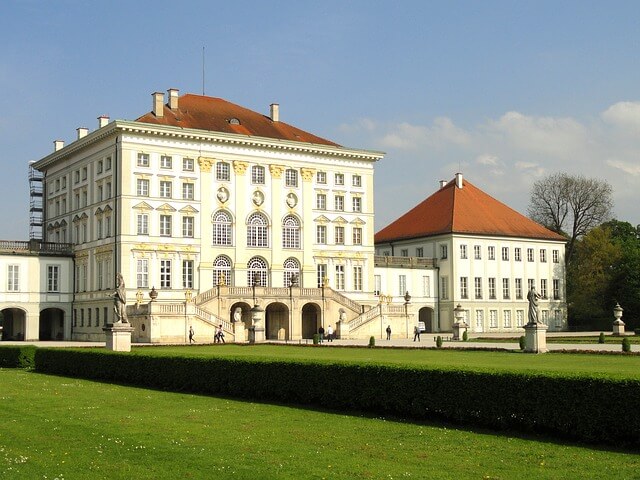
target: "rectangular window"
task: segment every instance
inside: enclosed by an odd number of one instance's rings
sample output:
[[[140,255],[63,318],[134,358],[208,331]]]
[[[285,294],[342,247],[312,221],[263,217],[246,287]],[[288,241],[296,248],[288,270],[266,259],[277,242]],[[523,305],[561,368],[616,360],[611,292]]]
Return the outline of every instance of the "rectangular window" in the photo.
[[[504,261],[508,261],[509,259],[509,248],[507,247],[502,247],[501,252],[502,250],[502,260]]]
[[[447,245],[440,245],[440,258],[443,259],[447,259],[448,254],[448,250]]]
[[[137,188],[136,190],[137,196],[148,197],[149,195],[149,180],[145,179],[137,179]]]
[[[102,219],[98,219],[97,222],[96,228],[97,232],[97,239],[101,239],[102,237]]]
[[[317,225],[316,228],[316,242],[319,244],[326,244],[327,242],[327,227],[324,225]]]
[[[319,288],[325,285],[325,280],[327,277],[327,265],[325,264],[318,264],[317,267],[317,287]]]
[[[195,184],[186,182],[182,184],[182,198],[188,200],[193,200],[194,198],[194,185]]]
[[[251,180],[252,184],[257,184],[261,185],[265,184],[265,168],[262,166],[258,165],[254,165],[251,169]]]
[[[87,178],[87,167],[83,167],[82,172],[82,180],[86,180]]]
[[[106,163],[105,170],[107,171],[111,170],[112,161],[110,156],[106,158]]]
[[[149,227],[149,215],[147,214],[138,214],[137,217],[137,234],[140,235],[148,235],[149,233],[148,229]]]
[[[476,299],[482,299],[482,277],[475,277],[474,280],[474,294]]]
[[[362,210],[362,201],[361,197],[354,197],[353,196],[352,201],[353,212],[361,212]]]
[[[167,198],[171,198],[172,196],[172,182],[170,181],[160,181],[160,197]]]
[[[479,245],[474,245],[474,259],[479,260],[481,259],[481,246]]]
[[[103,267],[103,262],[102,260],[98,260],[97,262],[96,260],[97,276],[96,274],[97,280],[97,289],[102,291],[103,287],[103,274],[104,276]]]
[[[529,262],[533,262],[534,260],[534,249],[532,248],[528,248],[527,251],[527,261]]]
[[[182,271],[183,289],[192,289],[194,285],[193,281],[194,277],[194,260],[183,260],[182,265]]]
[[[361,291],[363,290],[363,286],[362,267],[360,266],[354,266],[353,269],[354,291]]]
[[[555,324],[556,328],[562,328],[562,311],[558,309],[556,310],[554,310]]]
[[[352,239],[353,245],[362,245],[362,228],[360,227],[353,227],[352,234]]]
[[[345,269],[344,265],[337,265],[336,268],[336,290],[344,290],[345,288]]]
[[[337,211],[344,211],[344,196],[338,195],[337,194],[334,198],[334,209]]]
[[[374,290],[373,294],[378,297],[381,293],[381,284],[382,284],[380,275],[374,275]]]
[[[111,186],[111,182],[107,182],[106,185],[106,191],[105,198],[107,199],[111,198],[111,190],[112,192]]]
[[[183,171],[187,171],[191,172],[194,171],[194,159],[190,158],[183,158],[182,163],[182,167]]]
[[[489,296],[490,299],[496,299],[496,279],[494,278],[488,278],[488,282]]]
[[[218,162],[216,165],[216,180],[221,181],[230,181],[230,164],[225,162]]]
[[[546,299],[547,297],[547,279],[541,279],[541,283],[540,294],[541,297]]]
[[[297,188],[298,186],[298,173],[296,170],[292,169],[287,169],[285,172],[285,185],[286,187]]]
[[[527,292],[531,291],[532,288],[535,288],[535,279],[528,279],[527,283],[528,285]]]
[[[170,156],[162,155],[160,159],[160,168],[167,169],[171,169],[172,167],[172,157]]]
[[[549,313],[549,311],[547,310],[541,310],[541,320],[543,324],[548,325]]]
[[[160,260],[160,287],[163,289],[171,289],[171,260]]]
[[[343,245],[344,243],[344,227],[340,226],[336,226],[335,229],[335,244]]]
[[[448,291],[448,277],[444,276],[443,275],[440,279],[440,283],[441,289],[440,291],[441,299],[446,300],[449,298]]]
[[[316,208],[319,210],[326,210],[326,194],[317,194],[316,199]]]
[[[401,249],[400,252],[400,256],[404,257],[408,257],[409,256],[408,254],[409,250],[407,249]]]
[[[546,253],[546,249],[541,249],[540,252],[540,262],[542,263],[546,263],[547,261]]]
[[[521,327],[524,325],[524,310],[516,310],[516,326]]]
[[[504,327],[507,328],[511,328],[511,311],[509,310],[504,310],[503,313]]]
[[[476,331],[478,332],[482,332],[484,328],[484,311],[482,310],[475,310]]]
[[[319,184],[325,184],[327,183],[326,176],[326,172],[318,171],[316,174],[316,182]]]
[[[510,282],[509,278],[503,278],[502,280],[503,294],[503,299],[510,299]]]
[[[11,292],[15,292],[19,291],[19,265],[8,265],[7,276],[7,291]]]
[[[468,278],[466,277],[460,277],[460,296],[463,300],[468,298]]]
[[[137,259],[136,264],[136,269],[137,288],[148,288],[149,283],[148,280],[148,259]]]
[[[460,258],[463,259],[467,259],[467,245],[460,245]]]
[[[516,278],[515,281],[515,298],[519,300],[523,298],[522,283],[522,279],[520,278]]]
[[[559,279],[553,279],[552,282],[553,293],[553,297],[556,301],[560,299],[560,283]]]
[[[521,262],[521,248],[517,247],[515,248],[514,249],[514,260],[519,262],[520,260]]]
[[[169,215],[160,215],[160,236],[163,236],[170,237],[172,233],[172,217]]]
[[[405,292],[407,292],[407,290],[406,275],[399,275],[398,278],[398,295],[401,296],[405,295]]]
[[[100,174],[103,172],[103,164],[102,160],[101,160],[97,162],[97,173]]]
[[[194,217],[190,216],[184,216],[182,219],[182,236],[188,238],[193,238],[194,236]]]
[[[496,310],[490,310],[489,313],[489,318],[490,328],[497,328],[498,326],[498,322],[497,315],[498,311]]]
[[[416,250],[416,257],[420,257],[420,258],[424,257],[424,251],[423,247],[417,247]]]
[[[144,153],[138,153],[137,160],[137,166],[142,167],[148,167],[149,165],[149,155]]]
[[[559,250],[553,250],[552,253],[552,259],[553,263],[559,263]]]
[[[352,178],[352,186],[357,187],[361,187],[362,185],[361,176],[359,175],[353,175]]]
[[[49,265],[47,268],[47,292],[59,292],[59,285],[60,267],[57,265]]]
[[[495,247],[493,246],[489,246],[488,249],[488,260],[495,260]]]
[[[344,174],[340,173],[336,173],[334,179],[335,177],[335,185],[344,185]]]

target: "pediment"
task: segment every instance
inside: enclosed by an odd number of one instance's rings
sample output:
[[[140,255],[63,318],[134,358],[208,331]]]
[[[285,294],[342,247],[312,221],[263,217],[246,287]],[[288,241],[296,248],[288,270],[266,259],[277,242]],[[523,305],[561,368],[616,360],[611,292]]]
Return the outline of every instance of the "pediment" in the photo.
[[[147,203],[143,201],[137,204],[132,207],[133,209],[142,210],[153,210],[153,208]]]
[[[329,223],[330,221],[326,216],[322,215],[313,220],[318,223]]]
[[[194,206],[188,205],[179,210],[182,213],[186,213],[193,214],[198,213],[198,210],[193,207]]]
[[[155,209],[163,212],[175,212],[176,210],[174,207],[166,203],[164,203]]]

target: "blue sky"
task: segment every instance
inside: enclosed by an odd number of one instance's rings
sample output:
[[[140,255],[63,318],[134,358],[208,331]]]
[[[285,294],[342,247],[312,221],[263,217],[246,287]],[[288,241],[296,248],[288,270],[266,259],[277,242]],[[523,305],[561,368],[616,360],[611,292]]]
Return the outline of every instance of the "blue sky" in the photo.
[[[171,1],[4,1],[0,14],[0,142],[4,171],[0,179],[5,206],[0,215],[0,239],[26,239],[28,235],[28,198],[27,163],[51,153],[54,139],[74,140],[76,127],[96,128],[98,115],[107,114],[113,119],[133,119],[151,109],[151,93],[177,87],[181,93],[202,93],[202,50],[205,46],[205,92],[267,114],[269,103],[279,102],[282,120],[346,146],[388,152],[376,168],[376,227],[377,231],[435,191],[439,179],[451,179],[458,170],[472,183],[524,214],[532,181],[559,170],[602,179],[613,185],[616,218],[640,225],[640,49],[640,2],[374,1],[267,1],[263,2]]]

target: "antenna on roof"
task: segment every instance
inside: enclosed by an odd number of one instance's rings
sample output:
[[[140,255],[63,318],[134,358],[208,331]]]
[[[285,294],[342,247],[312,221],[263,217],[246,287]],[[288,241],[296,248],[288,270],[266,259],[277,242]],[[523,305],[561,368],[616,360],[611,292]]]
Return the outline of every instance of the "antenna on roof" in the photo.
[[[205,93],[205,46],[203,46],[202,49],[202,94],[204,97]]]

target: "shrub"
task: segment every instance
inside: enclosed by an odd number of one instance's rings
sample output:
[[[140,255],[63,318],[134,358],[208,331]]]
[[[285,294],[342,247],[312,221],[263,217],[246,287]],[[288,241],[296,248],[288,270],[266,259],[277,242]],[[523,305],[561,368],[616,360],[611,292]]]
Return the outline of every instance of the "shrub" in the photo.
[[[468,334],[467,330],[464,330],[463,334],[462,339],[464,342],[468,341]]]
[[[600,344],[604,344],[605,342],[605,336],[604,332],[600,332],[598,340],[599,345]]]
[[[622,351],[625,352],[630,352],[631,350],[631,343],[629,339],[630,338],[624,337],[622,341]]]
[[[526,341],[525,336],[520,336],[519,339],[519,344],[520,350],[523,350],[524,352],[526,345]]]
[[[443,341],[441,336],[437,336],[436,341],[436,347],[441,349]]]
[[[315,333],[317,334],[313,334],[313,344],[315,345],[319,344],[319,334]]]
[[[637,328],[635,329],[634,330],[635,335],[640,335],[640,328]]]
[[[371,348],[375,347],[375,337],[373,336],[371,336],[369,340],[368,347]]]
[[[4,346],[0,347],[0,367],[11,368],[34,368],[34,359],[36,347],[29,345],[25,345],[23,346]]]

